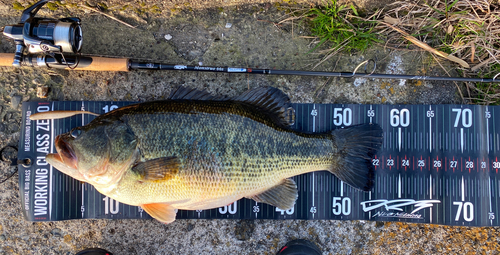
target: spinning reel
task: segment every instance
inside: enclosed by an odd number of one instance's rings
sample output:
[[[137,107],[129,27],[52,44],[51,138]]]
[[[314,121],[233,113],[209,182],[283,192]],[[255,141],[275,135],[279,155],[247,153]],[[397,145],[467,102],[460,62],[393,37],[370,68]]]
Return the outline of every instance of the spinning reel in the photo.
[[[8,37],[14,39],[16,46],[16,51],[12,65],[16,67],[20,67],[23,61],[29,61],[28,65],[34,65],[43,66],[47,65],[45,57],[48,55],[59,64],[68,66],[76,63],[68,63],[65,59],[63,53],[68,53],[75,54],[80,52],[82,44],[82,30],[80,24],[80,19],[74,17],[58,19],[42,18],[34,18],[41,7],[51,0],[41,0],[23,11],[20,22],[14,25],[8,25],[4,27],[3,34]],[[36,65],[33,57],[28,54],[39,54],[36,58]],[[23,54],[27,51],[28,55]]]

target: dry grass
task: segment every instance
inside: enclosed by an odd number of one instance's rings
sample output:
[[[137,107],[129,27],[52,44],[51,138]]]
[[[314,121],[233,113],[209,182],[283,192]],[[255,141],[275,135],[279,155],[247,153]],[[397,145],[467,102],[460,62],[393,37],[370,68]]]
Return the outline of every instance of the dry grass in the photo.
[[[446,53],[468,64],[472,68],[467,68],[462,64],[463,68],[459,69],[464,76],[477,76],[487,78],[493,78],[500,70],[500,7],[497,2],[493,4],[491,1],[481,0],[474,1],[464,0],[447,1],[443,0],[433,0],[428,2],[424,1],[412,2],[403,1],[392,4],[385,13],[383,21],[397,27],[407,33],[412,35],[420,41],[425,42],[435,49]],[[476,103],[489,104],[499,104],[500,87],[495,84],[468,84],[467,96]],[[389,32],[388,40],[398,41],[400,36]]]
[[[384,9],[362,15],[354,15],[357,20],[363,19],[370,22],[377,21],[376,33],[385,41],[385,45],[396,47],[407,47],[408,41],[425,50],[459,64],[456,69],[463,77],[471,77],[494,78],[500,71],[500,5],[498,1],[476,0],[419,0],[415,1],[401,1],[393,3]],[[475,103],[488,104],[500,104],[500,86],[495,83],[488,84],[467,84],[468,88],[464,94]],[[344,40],[325,52],[328,58],[339,52],[347,42],[354,38],[344,38]],[[346,8],[343,17],[350,18],[354,17],[352,11]],[[347,25],[355,27],[355,25],[348,23]],[[318,42],[324,38],[317,38]]]

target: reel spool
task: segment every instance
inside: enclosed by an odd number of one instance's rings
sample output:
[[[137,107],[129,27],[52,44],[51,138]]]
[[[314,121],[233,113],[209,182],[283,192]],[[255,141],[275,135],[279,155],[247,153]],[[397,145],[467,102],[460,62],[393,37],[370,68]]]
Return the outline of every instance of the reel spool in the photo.
[[[43,55],[50,55],[54,57],[55,54],[61,54],[63,61],[64,59],[63,53],[70,53],[75,54],[80,52],[82,44],[82,32],[80,19],[75,17],[58,19],[42,18],[35,18],[36,14],[43,5],[51,0],[42,0],[23,11],[20,22],[14,25],[8,25],[4,27],[3,34],[8,37],[15,40],[16,46],[15,56],[12,65],[16,67],[20,67],[23,60],[23,55],[26,49],[31,54],[44,53],[36,58],[39,65],[45,65],[45,60]],[[62,64],[67,64],[62,62],[58,60]]]

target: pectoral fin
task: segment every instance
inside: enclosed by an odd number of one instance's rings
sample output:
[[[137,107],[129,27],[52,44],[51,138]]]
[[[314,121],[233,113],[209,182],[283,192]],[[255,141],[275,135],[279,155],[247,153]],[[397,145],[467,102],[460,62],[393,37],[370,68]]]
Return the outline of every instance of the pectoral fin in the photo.
[[[174,221],[176,216],[175,208],[168,204],[156,203],[154,204],[145,204],[140,206],[152,217],[161,222],[166,224],[170,223]]]
[[[298,195],[297,187],[295,182],[291,179],[284,179],[283,182],[276,186],[259,194],[247,198],[252,199],[257,202],[266,203],[277,207],[283,210],[287,210],[293,207]]]
[[[132,170],[137,173],[142,177],[144,181],[163,181],[168,180],[174,177],[178,173],[179,169],[179,165],[180,163],[178,157],[163,157],[158,159],[149,160],[144,162],[140,162],[133,167]]]

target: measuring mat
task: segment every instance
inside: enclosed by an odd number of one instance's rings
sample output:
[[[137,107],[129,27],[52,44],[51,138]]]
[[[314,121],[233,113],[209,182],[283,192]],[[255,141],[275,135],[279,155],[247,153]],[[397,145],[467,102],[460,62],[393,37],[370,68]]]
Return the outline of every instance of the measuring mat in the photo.
[[[333,175],[325,171],[311,173],[293,177],[298,187],[299,195],[294,208],[284,211],[272,206],[244,198],[227,206],[209,210],[178,211],[176,219],[319,219],[397,221],[467,226],[500,226],[498,215],[500,208],[500,162],[498,158],[500,150],[500,107],[471,105],[370,105],[348,104],[292,104],[296,115],[293,129],[311,132],[324,132],[334,129],[366,123],[377,123],[384,129],[383,146],[371,161],[375,168],[375,185],[371,192],[358,191],[340,181]],[[23,211],[26,219],[32,221],[49,221],[90,218],[126,219],[151,218],[142,208],[123,204],[99,193],[90,185],[73,179],[44,162],[46,154],[55,152],[54,140],[57,135],[88,123],[96,116],[84,114],[58,120],[46,120],[30,121],[29,116],[34,113],[56,110],[83,110],[98,113],[104,113],[135,102],[80,102],[28,102],[23,104],[23,121],[18,155],[18,159],[30,159],[32,165],[19,165],[19,181]]]

